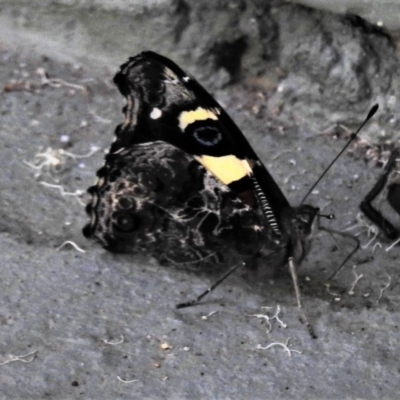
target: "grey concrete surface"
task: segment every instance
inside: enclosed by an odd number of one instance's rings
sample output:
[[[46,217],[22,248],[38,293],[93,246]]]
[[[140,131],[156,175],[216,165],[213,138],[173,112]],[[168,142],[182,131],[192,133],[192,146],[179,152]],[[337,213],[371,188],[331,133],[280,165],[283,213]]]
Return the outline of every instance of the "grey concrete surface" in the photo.
[[[112,139],[115,126],[122,121],[122,99],[110,81],[125,58],[147,47],[175,59],[212,89],[247,136],[292,203],[296,205],[326,165],[345,143],[326,133],[335,121],[354,128],[374,102],[382,101],[381,112],[365,131],[380,130],[392,131],[389,96],[397,96],[397,55],[387,36],[350,25],[338,17],[291,6],[272,8],[268,26],[280,26],[279,42],[262,34],[248,37],[245,51],[234,40],[233,50],[241,52],[239,68],[230,70],[217,63],[203,63],[207,54],[217,60],[215,46],[219,38],[210,27],[229,26],[239,22],[236,32],[250,32],[234,7],[219,6],[212,19],[212,7],[194,19],[191,9],[170,14],[165,11],[172,3],[161,2],[139,15],[135,7],[122,15],[97,6],[85,14],[81,9],[54,3],[28,13],[26,4],[2,2],[0,19],[1,145],[0,226],[1,281],[0,324],[0,397],[6,399],[185,399],[189,398],[226,399],[314,399],[397,399],[399,390],[399,317],[398,246],[386,252],[389,245],[382,236],[374,239],[366,224],[357,222],[358,205],[379,174],[373,163],[346,153],[308,200],[337,219],[322,223],[336,229],[354,228],[364,246],[328,288],[324,285],[327,278],[353,246],[348,240],[323,234],[316,236],[311,253],[300,269],[300,281],[306,310],[319,338],[313,341],[300,321],[290,278],[284,276],[257,283],[246,270],[236,274],[197,307],[176,311],[173,305],[203,291],[219,275],[160,267],[147,258],[111,254],[82,238],[81,230],[87,219],[79,200],[43,183],[62,186],[66,192],[84,191],[92,182]],[[328,90],[327,106],[323,104],[321,88],[335,87],[329,62],[322,79],[295,72],[310,70],[310,53],[321,66],[326,61],[303,29],[317,25],[318,17],[333,39],[348,37],[355,50],[338,54],[344,75],[363,59],[349,56],[362,53],[356,45],[361,42],[376,58],[372,66],[337,81],[338,91]],[[284,21],[298,21],[297,40],[303,35],[305,46],[296,54],[296,71],[288,53],[296,38],[284,33]],[[353,99],[354,89],[346,98],[345,83],[361,77],[364,84],[372,89]],[[266,320],[253,315],[273,315],[279,305],[285,329],[274,319],[269,333]],[[264,43],[271,43],[269,60],[261,62]],[[85,250],[84,254],[69,246],[57,249],[69,239]],[[87,154],[95,147],[101,150],[85,159],[70,156]],[[324,115],[324,110],[344,104],[337,112]],[[43,163],[41,170],[31,168],[26,162]],[[209,35],[200,30],[206,15]],[[248,18],[254,10],[250,4],[242,13]],[[185,25],[183,15],[190,15],[190,23]],[[43,80],[43,70],[54,80]],[[289,353],[281,346],[289,340]],[[360,148],[352,153],[366,155]],[[131,37],[125,24],[130,21]]]

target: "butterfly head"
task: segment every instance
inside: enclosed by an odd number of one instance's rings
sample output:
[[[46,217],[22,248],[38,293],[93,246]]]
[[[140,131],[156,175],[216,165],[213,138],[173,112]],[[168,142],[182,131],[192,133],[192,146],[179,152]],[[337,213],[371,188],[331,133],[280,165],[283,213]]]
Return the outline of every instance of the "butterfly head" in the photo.
[[[319,208],[308,205],[301,205],[300,207],[294,208],[288,208],[283,214],[282,223],[284,235],[288,237],[292,253],[296,262],[299,264],[308,252],[310,247],[313,232],[318,228],[318,216]]]
[[[291,216],[290,218],[291,222],[292,235],[301,238],[309,237],[317,226],[318,222],[318,218],[316,218],[320,209],[309,205],[301,205],[300,207],[292,209]]]

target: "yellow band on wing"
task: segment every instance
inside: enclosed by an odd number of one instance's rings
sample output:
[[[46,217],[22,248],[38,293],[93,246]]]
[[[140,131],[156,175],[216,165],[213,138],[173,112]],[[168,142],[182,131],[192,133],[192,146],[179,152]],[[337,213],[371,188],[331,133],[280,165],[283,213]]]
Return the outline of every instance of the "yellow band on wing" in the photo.
[[[252,174],[252,170],[250,165],[247,160],[242,160],[233,155],[230,155],[218,157],[203,155],[201,156],[195,156],[196,160],[200,162],[203,166],[223,183],[227,185],[240,179],[244,177]]]
[[[179,127],[183,132],[186,128],[186,127],[194,122],[209,119],[218,120],[218,110],[206,109],[199,107],[195,110],[187,111],[182,112],[179,117]]]

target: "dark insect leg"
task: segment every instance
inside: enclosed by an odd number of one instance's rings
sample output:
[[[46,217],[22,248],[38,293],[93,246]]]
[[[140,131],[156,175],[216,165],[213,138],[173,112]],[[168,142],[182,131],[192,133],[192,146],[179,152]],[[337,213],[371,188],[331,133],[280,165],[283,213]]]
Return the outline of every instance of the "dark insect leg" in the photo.
[[[230,269],[222,276],[212,285],[204,292],[197,297],[197,298],[187,302],[177,304],[176,307],[178,309],[193,306],[200,302],[200,300],[206,296],[206,295],[212,291],[218,286],[227,278],[237,269],[242,266],[246,264],[244,263],[238,263],[238,264],[234,266]]]
[[[399,237],[400,233],[383,215],[372,206],[372,201],[381,193],[385,186],[389,175],[395,166],[396,160],[400,154],[400,150],[396,148],[392,153],[382,175],[380,177],[372,189],[366,196],[360,205],[360,208],[365,215],[384,232],[389,239],[394,239]],[[393,193],[389,199],[389,203],[396,202],[399,190],[397,185],[391,185],[391,192],[389,189],[389,195]],[[394,209],[398,209],[399,205],[396,203]]]
[[[360,246],[360,242],[357,237],[354,236],[349,233],[337,231],[332,229],[321,226],[318,228],[323,231],[325,231],[331,234],[336,234],[350,239],[355,241],[355,246],[353,250],[349,253],[339,266],[334,272],[327,280],[328,281],[332,280],[340,271],[351,257],[357,252]]]

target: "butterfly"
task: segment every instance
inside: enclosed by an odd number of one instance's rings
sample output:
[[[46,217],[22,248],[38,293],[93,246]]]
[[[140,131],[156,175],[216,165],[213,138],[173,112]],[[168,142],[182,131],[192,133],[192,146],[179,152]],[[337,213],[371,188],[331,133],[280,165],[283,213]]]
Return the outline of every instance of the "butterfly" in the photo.
[[[393,226],[393,224],[389,221],[372,205],[372,201],[382,192],[387,185],[387,199],[390,206],[400,215],[400,184],[398,181],[394,180],[387,184],[392,172],[395,169],[397,160],[400,158],[400,149],[393,150],[385,167],[383,172],[373,187],[368,193],[360,204],[360,208],[367,217],[382,230],[389,239],[396,239],[400,237],[400,230]]]
[[[84,236],[95,240],[110,251],[147,254],[162,264],[195,266],[206,263],[215,267],[219,262],[229,263],[237,256],[247,261],[256,259],[262,268],[279,269],[288,265],[293,278],[298,305],[301,306],[296,269],[309,250],[311,234],[318,224],[319,208],[304,204],[292,207],[241,131],[216,100],[191,76],[167,58],[147,50],[129,59],[115,76],[114,81],[126,101],[123,111],[125,120],[115,129],[115,139],[105,159],[105,164],[97,173],[97,183],[88,189],[91,199],[86,208],[90,220],[83,230]]]
[[[87,190],[92,198],[86,209],[91,221],[83,230],[86,237],[95,239],[112,252],[143,252],[151,255],[162,263],[192,263],[211,255],[213,260],[233,250],[227,251],[227,245],[241,254],[265,256],[270,264],[283,264],[290,258],[298,265],[306,254],[307,244],[318,209],[307,204],[293,209],[240,130],[220,105],[197,81],[166,57],[147,51],[128,59],[113,80],[127,102],[124,108],[125,121],[116,128],[114,141],[102,167],[97,173],[97,183]]]

